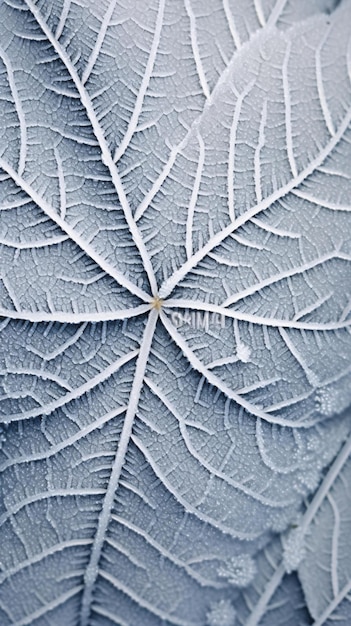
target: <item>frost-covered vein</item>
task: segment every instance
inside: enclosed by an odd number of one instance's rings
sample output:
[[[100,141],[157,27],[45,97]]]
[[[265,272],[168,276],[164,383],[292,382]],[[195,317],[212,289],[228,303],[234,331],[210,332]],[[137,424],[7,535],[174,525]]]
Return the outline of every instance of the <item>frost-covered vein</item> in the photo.
[[[162,403],[169,412],[174,416],[178,423],[181,435],[189,453],[203,467],[209,472],[212,477],[214,476],[222,480],[247,496],[252,498],[268,507],[277,508],[283,508],[292,503],[282,499],[278,501],[271,500],[263,496],[259,493],[234,480],[222,471],[209,464],[205,459],[201,457],[192,444],[187,431],[187,422],[183,419],[181,415],[163,392],[149,378],[145,378],[145,382],[154,394]]]
[[[321,53],[323,45],[327,37],[330,32],[330,26],[326,31],[325,35],[316,50],[315,56],[316,70],[316,77],[318,93],[321,107],[326,125],[331,136],[335,135],[335,130],[330,111],[328,105],[325,93],[323,80],[321,60]]]
[[[22,457],[12,458],[1,465],[0,469],[1,473],[11,466],[16,466],[23,463],[25,464],[42,460],[46,460],[55,455],[59,452],[71,446],[89,434],[101,428],[105,424],[126,412],[127,406],[122,406],[116,410],[110,411],[83,428],[78,430],[74,435],[56,444],[52,445],[46,450],[33,454],[28,454]]]
[[[44,560],[48,557],[70,548],[75,548],[81,546],[90,546],[92,542],[91,538],[82,539],[76,539],[64,541],[51,546],[19,563],[13,567],[0,574],[0,584],[27,568],[29,568],[38,563]]]
[[[41,29],[57,53],[66,68],[76,87],[91,124],[100,148],[103,162],[110,172],[111,178],[116,190],[131,234],[134,242],[138,249],[144,265],[145,270],[148,276],[152,292],[157,293],[157,285],[151,262],[144,243],[132,214],[129,204],[118,170],[110,152],[103,130],[99,122],[90,97],[80,79],[76,70],[61,44],[58,42],[45,21],[40,11],[32,0],[25,0],[25,2],[35,18]]]
[[[178,299],[169,299],[164,301],[164,309],[180,308],[183,309],[207,311],[214,314],[218,314],[229,318],[252,323],[262,326],[280,328],[288,328],[321,331],[334,330],[351,327],[351,320],[326,323],[312,322],[304,322],[259,316],[255,314],[242,312],[234,309],[229,309],[223,306],[219,306],[211,303],[187,299]]]
[[[83,73],[82,78],[82,85],[85,85],[95,64],[102,47],[106,34],[109,25],[115,8],[118,0],[111,0],[107,10],[104,16],[99,33],[94,46]]]
[[[151,614],[156,616],[163,621],[174,626],[202,626],[202,623],[178,618],[169,613],[146,600],[138,594],[134,592],[131,588],[124,584],[113,575],[105,571],[101,571],[100,576],[111,584],[112,586],[121,591],[141,607],[149,611]]]
[[[112,624],[116,624],[116,626],[130,626],[130,622],[126,621],[117,614],[115,609],[112,611],[114,612],[110,611],[105,607],[96,605],[95,607],[94,605],[94,613],[103,617],[107,618]]]
[[[199,79],[201,87],[206,99],[209,99],[210,95],[210,92],[205,73],[203,66],[199,49],[197,37],[197,33],[196,18],[192,9],[190,0],[184,0],[185,9],[189,18],[190,24],[190,33],[193,55]]]
[[[261,0],[254,0],[254,4],[256,13],[261,27],[264,27],[266,24],[266,22],[264,14]]]
[[[328,493],[327,498],[331,506],[333,513],[334,517],[334,521],[332,537],[331,565],[331,574],[332,586],[334,598],[338,596],[339,592],[338,569],[338,555],[339,549],[340,527],[340,514],[336,503],[331,493]]]
[[[0,316],[7,317],[11,319],[21,320],[33,322],[58,322],[78,324],[83,322],[98,322],[129,319],[144,314],[150,310],[150,306],[146,304],[131,308],[108,312],[87,313],[63,312],[48,313],[46,312],[18,311],[8,310],[0,307]]]
[[[71,4],[71,0],[64,0],[59,22],[56,29],[55,36],[57,40],[61,37],[66,21],[68,16]]]
[[[199,147],[199,157],[197,169],[194,184],[188,209],[187,219],[186,226],[186,247],[187,257],[190,258],[193,253],[193,243],[192,239],[193,229],[193,222],[195,210],[199,192],[204,164],[205,158],[205,144],[201,135],[198,131],[197,136]]]
[[[293,239],[297,239],[301,238],[301,234],[292,232],[279,228],[275,227],[268,223],[264,222],[257,218],[252,218],[251,221],[253,223],[258,227],[265,231],[280,237],[285,237]]]
[[[22,500],[7,508],[6,512],[0,516],[0,526],[2,526],[5,522],[24,508],[35,503],[57,498],[62,497],[66,498],[79,496],[84,497],[97,495],[101,497],[104,493],[103,489],[95,488],[77,488],[55,489],[52,488],[47,491],[33,494]]]
[[[97,265],[129,291],[140,298],[145,302],[150,302],[151,298],[148,294],[135,285],[120,272],[111,265],[97,253],[95,251],[92,246],[76,233],[75,229],[70,226],[62,217],[57,214],[51,205],[34,190],[27,181],[23,178],[2,158],[0,158],[0,166],[13,180],[39,207],[50,219],[60,227],[62,231],[66,233]]]
[[[17,88],[13,70],[10,60],[3,49],[0,46],[0,57],[4,64],[6,69],[9,84],[16,109],[20,128],[20,153],[18,167],[18,173],[20,177],[23,173],[25,168],[27,148],[27,132],[25,116]]]
[[[170,173],[178,155],[182,149],[185,145],[190,133],[190,129],[182,141],[178,145],[171,149],[169,157],[163,169],[149,191],[144,197],[142,201],[138,207],[135,213],[135,220],[136,222],[141,218],[148,207],[158,192],[161,188],[165,180]]]
[[[20,310],[20,305],[19,301],[17,297],[17,294],[12,287],[12,286],[6,275],[1,275],[0,278],[11,300],[13,305],[16,312]],[[5,315],[6,317],[6,312]]]
[[[234,185],[235,161],[236,134],[238,128],[242,105],[245,98],[252,89],[254,85],[254,81],[251,81],[242,92],[238,96],[235,104],[233,117],[230,131],[229,144],[228,169],[227,174],[228,202],[229,217],[231,222],[235,223],[235,208]]]
[[[285,109],[286,147],[289,163],[292,174],[295,179],[298,175],[294,153],[293,142],[293,136],[291,114],[291,103],[289,82],[288,73],[288,66],[291,50],[291,41],[288,41],[287,47],[282,66],[282,75]]]
[[[257,214],[266,209],[275,202],[290,192],[299,185],[321,165],[340,140],[348,128],[351,121],[351,107],[347,113],[335,134],[317,156],[306,168],[282,187],[241,215],[237,219],[215,235],[200,249],[162,284],[159,291],[160,297],[165,298],[171,293],[175,287],[195,266],[227,237]]]
[[[150,313],[145,329],[136,365],[134,378],[130,394],[130,398],[115,458],[113,463],[109,480],[98,521],[97,528],[88,565],[84,577],[85,585],[82,600],[79,626],[88,626],[93,598],[93,592],[98,573],[99,563],[103,546],[105,541],[107,528],[110,521],[111,511],[116,490],[118,486],[123,465],[130,440],[135,416],[139,400],[152,341],[158,316],[156,309],[152,309]]]
[[[11,241],[4,240],[0,239],[0,245],[2,245],[13,248],[16,248],[17,250],[34,249],[42,248],[51,246],[56,245],[63,242],[68,240],[68,237],[64,235],[61,236],[53,237],[49,239],[40,241],[34,241],[26,243]]]
[[[337,456],[308,507],[303,517],[303,519],[300,525],[304,532],[306,532],[308,528],[331,488],[338,477],[343,467],[347,461],[351,453],[351,437],[349,437]]]
[[[323,503],[349,457],[351,453],[351,436],[341,449],[334,462],[323,480],[304,514],[301,522],[299,526],[305,534],[317,513]],[[245,626],[258,626],[262,617],[263,617],[270,601],[281,582],[285,574],[285,569],[283,563],[281,563],[267,584],[257,604],[254,608]],[[322,616],[319,617],[313,624],[313,626],[321,626],[337,605],[346,595],[351,589],[351,581],[331,603]]]
[[[302,199],[322,207],[328,209],[335,211],[351,211],[351,201],[347,204],[340,204],[329,202],[328,200],[324,199],[315,198],[312,194],[304,190],[296,189],[291,192],[296,196]]]
[[[249,402],[238,393],[229,388],[223,381],[212,372],[199,360],[183,338],[163,312],[160,315],[161,320],[173,341],[176,343],[195,370],[201,373],[210,385],[218,389],[229,398],[233,400],[251,414],[260,417],[270,424],[279,424],[283,426],[289,426],[299,428],[308,426],[306,422],[300,423],[296,421],[281,419],[277,416],[273,416]]]
[[[229,0],[223,0],[223,7],[229,28],[235,47],[238,49],[242,46],[239,34],[235,24],[234,16],[233,15],[229,5]]]
[[[244,540],[253,540],[258,537],[258,533],[245,533],[235,530],[232,526],[228,526],[220,520],[211,517],[197,508],[185,499],[179,492],[175,490],[171,482],[168,480],[166,475],[160,474],[159,468],[158,468],[146,447],[136,435],[132,435],[131,439],[143,455],[158,478],[179,504],[183,507],[185,511],[193,515],[199,520],[216,528],[231,536]]]
[[[284,10],[288,0],[277,0],[277,1],[273,9],[267,22],[268,27],[269,26],[274,26],[277,22],[278,20],[281,16]]]
[[[63,389],[67,391],[72,392],[72,387],[64,380],[57,374],[53,372],[38,369],[34,368],[30,369],[22,368],[21,366],[14,368],[9,366],[4,370],[0,369],[0,376],[6,376],[7,374],[11,374],[18,375],[20,378],[22,375],[27,376],[32,376],[38,379],[47,380],[54,382]]]
[[[260,123],[259,130],[259,140],[255,151],[254,160],[254,170],[255,188],[256,198],[258,203],[262,201],[261,174],[261,151],[264,146],[265,142],[265,129],[267,118],[267,99],[265,99],[263,104]]]
[[[26,419],[42,415],[48,415],[58,408],[63,406],[76,399],[82,396],[107,379],[116,372],[124,365],[133,359],[138,355],[138,350],[134,350],[125,355],[100,372],[100,373],[79,387],[57,399],[43,406],[16,414],[2,416],[1,421],[4,423]]]
[[[189,564],[177,557],[157,541],[149,534],[145,530],[140,528],[131,522],[120,517],[113,513],[110,518],[117,523],[127,528],[141,537],[153,548],[160,554],[160,556],[167,559],[186,572],[189,577],[203,585],[205,585],[214,588],[223,588],[224,585],[205,578],[199,573],[191,568]],[[110,542],[109,538],[106,542]]]
[[[152,44],[140,87],[134,106],[132,115],[128,124],[127,130],[120,144],[116,150],[114,156],[114,163],[117,163],[125,152],[137,127],[139,117],[141,113],[145,96],[148,88],[154,67],[161,36],[161,32],[164,18],[165,0],[159,0],[159,4]]]
[[[67,204],[66,189],[62,160],[59,153],[57,148],[55,146],[54,151],[55,157],[57,164],[57,172],[59,185],[60,199],[60,210],[61,220],[65,220]]]
[[[31,626],[37,620],[62,605],[66,603],[68,600],[77,595],[82,591],[84,585],[77,585],[71,589],[61,595],[24,618],[20,620],[12,622],[12,626]]]

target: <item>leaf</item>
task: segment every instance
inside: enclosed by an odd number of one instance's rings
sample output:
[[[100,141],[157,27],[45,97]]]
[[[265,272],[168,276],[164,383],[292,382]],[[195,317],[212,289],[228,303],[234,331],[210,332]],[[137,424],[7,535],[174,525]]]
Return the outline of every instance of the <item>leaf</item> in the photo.
[[[326,610],[310,601],[303,569],[336,533],[323,517],[331,518],[325,499],[325,467],[336,462],[333,482],[339,480],[341,446],[349,434],[351,324],[350,261],[350,1],[310,0],[170,1],[4,0],[0,4],[0,74],[1,340],[0,623],[5,626],[112,626],[197,626],[224,621],[245,624],[300,624]],[[327,524],[328,538],[316,535],[299,567],[306,603],[296,573],[285,577],[280,545],[306,504],[305,529]],[[331,576],[336,588],[333,565],[323,580],[327,590]],[[350,577],[346,568],[337,584],[343,589]],[[323,588],[323,602],[334,600]],[[278,548],[278,557],[269,563],[269,555]]]

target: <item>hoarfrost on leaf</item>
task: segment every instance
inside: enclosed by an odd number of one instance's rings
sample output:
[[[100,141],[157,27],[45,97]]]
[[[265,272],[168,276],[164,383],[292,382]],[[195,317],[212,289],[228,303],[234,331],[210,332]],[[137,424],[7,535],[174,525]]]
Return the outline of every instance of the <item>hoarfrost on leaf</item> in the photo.
[[[283,548],[283,561],[285,569],[288,574],[298,569],[298,567],[303,560],[306,554],[305,539],[305,532],[303,528],[296,527],[298,528],[292,528],[287,534],[282,536]]]
[[[218,576],[228,579],[228,582],[237,587],[246,587],[252,583],[257,571],[254,559],[249,554],[242,554],[230,558],[225,562],[223,566],[218,569]]]
[[[301,626],[312,616],[319,626],[331,619],[350,619],[348,550],[349,493],[346,480],[350,450],[351,308],[351,120],[350,39],[351,1],[313,0],[2,0],[0,4],[0,411],[3,428],[0,435],[0,626],[125,626],[202,626],[210,620],[252,626]],[[301,513],[307,553],[291,576],[285,573],[297,565],[281,535]],[[315,572],[314,583],[308,582],[307,571]]]
[[[236,612],[232,604],[229,600],[220,600],[220,601],[212,605],[210,610],[207,614],[207,626],[235,626],[236,620]]]

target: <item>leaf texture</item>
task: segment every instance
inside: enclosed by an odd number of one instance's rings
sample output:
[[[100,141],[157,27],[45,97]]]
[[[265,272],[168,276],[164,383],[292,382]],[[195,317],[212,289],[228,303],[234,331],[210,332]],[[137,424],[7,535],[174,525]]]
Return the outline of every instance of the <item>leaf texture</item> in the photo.
[[[351,147],[351,1],[322,0],[125,0],[1,0],[0,5],[0,255],[1,418],[0,445],[0,624],[4,626],[305,626],[351,620],[348,545],[351,506],[349,486],[351,334]]]

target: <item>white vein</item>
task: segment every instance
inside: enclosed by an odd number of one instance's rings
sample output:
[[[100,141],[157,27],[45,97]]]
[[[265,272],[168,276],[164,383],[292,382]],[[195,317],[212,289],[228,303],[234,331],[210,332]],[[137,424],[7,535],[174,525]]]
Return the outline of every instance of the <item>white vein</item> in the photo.
[[[193,253],[193,243],[192,239],[193,229],[193,224],[195,209],[197,203],[201,181],[205,158],[205,143],[199,131],[197,137],[199,145],[199,156],[197,169],[188,210],[186,226],[186,249],[187,257],[190,258]]]
[[[325,93],[322,71],[321,60],[321,51],[324,43],[330,31],[330,26],[326,31],[325,35],[316,50],[315,56],[316,68],[316,74],[317,86],[319,97],[321,107],[326,125],[331,136],[335,135],[335,130]]]
[[[60,211],[61,219],[65,221],[67,205],[66,191],[66,187],[63,168],[63,164],[58,150],[55,146],[54,151],[55,157],[57,164],[57,170],[59,186],[60,198]]]
[[[251,81],[237,98],[235,105],[232,123],[230,131],[229,144],[228,169],[227,174],[228,200],[229,217],[231,222],[235,222],[235,209],[234,186],[235,162],[235,156],[236,138],[242,106],[244,100],[251,90],[255,81]]]
[[[257,16],[261,27],[264,27],[266,24],[266,22],[263,9],[261,0],[254,0],[254,4]]]
[[[330,202],[325,199],[321,199],[317,198],[310,193],[300,189],[296,189],[291,192],[296,196],[302,199],[327,209],[335,211],[351,211],[351,200],[346,204],[338,204],[334,202]]]
[[[18,310],[10,310],[0,307],[0,315],[11,319],[22,320],[33,322],[57,322],[77,324],[87,322],[98,322],[129,319],[144,314],[150,310],[150,306],[146,304],[131,308],[114,311],[98,312],[94,313],[86,312],[81,313],[56,311],[55,313],[49,312]]]
[[[293,141],[293,135],[291,115],[291,103],[289,82],[288,73],[288,66],[291,49],[291,41],[288,41],[287,47],[282,67],[282,74],[283,86],[285,109],[286,142],[287,153],[291,171],[294,178],[298,176],[297,168],[294,154]]]
[[[85,85],[90,75],[95,64],[102,47],[103,42],[115,8],[118,0],[111,0],[108,8],[104,16],[99,33],[94,46],[83,73],[82,78],[82,85]]]
[[[333,512],[334,518],[334,523],[332,537],[331,564],[331,573],[332,587],[334,598],[338,596],[339,592],[338,569],[338,560],[340,528],[340,514],[336,503],[332,495],[329,492],[327,498],[331,506]]]
[[[267,222],[265,222],[257,218],[252,218],[250,221],[260,228],[265,231],[280,237],[285,237],[293,239],[297,239],[301,238],[301,234],[292,232],[273,226]]]
[[[263,104],[260,123],[259,130],[259,140],[257,146],[255,150],[254,159],[254,174],[255,186],[256,198],[258,203],[262,201],[261,174],[261,151],[265,144],[265,129],[267,118],[267,101],[265,98]]]
[[[71,4],[71,0],[64,0],[62,11],[61,13],[59,22],[55,33],[55,36],[58,40],[61,36],[64,28],[69,12]]]
[[[228,0],[223,0],[223,6],[225,14],[230,31],[235,46],[238,50],[240,48],[242,44],[241,43],[240,37],[237,29],[235,23],[234,17],[231,11]]]
[[[145,329],[136,365],[135,373],[130,394],[130,398],[115,458],[112,466],[108,484],[105,494],[101,511],[99,517],[89,562],[87,566],[84,578],[85,585],[82,600],[80,616],[80,626],[88,626],[93,598],[93,592],[98,573],[98,567],[111,515],[111,511],[130,439],[135,416],[138,405],[149,354],[158,316],[158,312],[154,308],[150,313]]]
[[[196,18],[194,13],[192,9],[190,0],[184,0],[184,4],[189,18],[190,24],[190,32],[193,54],[201,87],[206,99],[210,99],[210,92],[202,62],[198,43],[197,34]]]
[[[267,23],[267,26],[273,26],[275,25],[282,14],[288,1],[289,0],[277,0],[277,1],[272,11]]]
[[[0,239],[0,244],[9,247],[17,249],[15,250],[37,249],[57,245],[64,242],[68,240],[68,237],[64,235],[60,236],[52,237],[50,239],[39,241],[40,240],[28,242],[18,242]]]
[[[165,0],[160,0],[158,10],[152,44],[140,87],[129,123],[125,134],[122,141],[116,150],[113,159],[115,163],[119,160],[126,150],[137,127],[139,117],[142,111],[144,100],[150,81],[153,72],[161,36],[161,32],[164,18]]]
[[[20,151],[18,167],[18,173],[20,177],[23,173],[25,168],[27,148],[27,132],[25,116],[15,81],[14,72],[10,60],[2,48],[0,48],[0,56],[5,66],[12,95],[18,118],[20,130]]]

